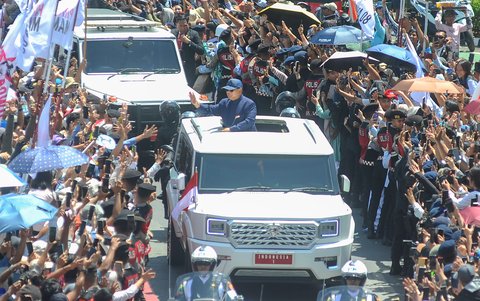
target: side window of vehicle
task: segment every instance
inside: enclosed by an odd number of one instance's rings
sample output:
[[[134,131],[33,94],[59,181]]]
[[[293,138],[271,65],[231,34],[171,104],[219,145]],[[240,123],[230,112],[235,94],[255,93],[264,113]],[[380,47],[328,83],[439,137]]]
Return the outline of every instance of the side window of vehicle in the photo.
[[[188,181],[192,174],[192,167],[193,149],[186,137],[185,133],[181,133],[177,147],[175,159],[175,164],[177,171],[185,174]]]

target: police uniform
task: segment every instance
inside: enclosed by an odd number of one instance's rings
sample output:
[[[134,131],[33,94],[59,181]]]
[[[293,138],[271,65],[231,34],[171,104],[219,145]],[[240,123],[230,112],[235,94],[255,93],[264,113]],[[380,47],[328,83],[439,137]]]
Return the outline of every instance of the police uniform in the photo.
[[[201,298],[217,300],[234,300],[237,296],[232,284],[228,277],[220,273],[213,272],[204,274],[198,273],[193,273],[189,274],[177,284],[177,287],[175,295],[175,300],[182,301],[191,301],[195,299],[201,299]]]
[[[335,293],[330,294],[325,300],[328,301],[373,301],[378,300],[378,297],[374,294],[366,292],[362,291],[364,290],[359,290],[356,294],[352,293],[347,290],[342,290],[341,292]]]

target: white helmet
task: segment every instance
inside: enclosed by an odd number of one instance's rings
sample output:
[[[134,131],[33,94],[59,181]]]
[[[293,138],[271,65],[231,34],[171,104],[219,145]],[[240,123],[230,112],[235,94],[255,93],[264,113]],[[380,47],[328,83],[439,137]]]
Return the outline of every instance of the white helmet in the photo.
[[[214,271],[213,270],[217,262],[217,254],[215,250],[211,247],[209,246],[201,246],[197,248],[196,248],[191,255],[191,259],[192,269],[193,271],[197,271],[197,264],[209,264],[210,266],[210,271]]]
[[[368,272],[366,267],[364,263],[359,260],[351,260],[347,262],[346,262],[344,266],[342,268],[342,277],[347,278],[357,278],[361,280],[360,286],[361,285],[362,287],[365,283],[367,278],[367,274]]]

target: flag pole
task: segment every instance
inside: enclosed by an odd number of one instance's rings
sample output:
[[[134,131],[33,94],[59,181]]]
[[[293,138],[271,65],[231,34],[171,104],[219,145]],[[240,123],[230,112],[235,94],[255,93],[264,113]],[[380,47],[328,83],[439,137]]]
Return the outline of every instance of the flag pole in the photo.
[[[71,57],[72,47],[73,39],[72,42],[70,44],[70,48],[67,52],[67,56],[66,58],[64,70],[63,74],[64,78],[64,81],[62,81],[62,87],[61,85],[62,90],[64,89],[66,82],[66,80],[65,80],[68,75],[68,71]],[[76,7],[73,24],[72,29],[73,32],[75,29],[75,25],[77,21],[78,12],[79,8],[80,1],[78,1]],[[79,63],[78,60],[77,63]],[[86,18],[85,21],[86,23]]]
[[[400,9],[397,17],[397,21],[399,26],[398,28],[397,39],[397,45],[400,47],[402,47],[402,41],[403,37],[401,27],[402,24],[401,23],[404,16],[405,2],[405,0],[400,0]]]
[[[87,43],[87,26],[88,14],[87,16],[88,10],[88,0],[85,0],[84,9],[84,38],[82,50],[83,54],[83,59],[86,59],[87,51],[87,47],[86,49]],[[80,60],[78,62],[80,65]]]
[[[424,30],[423,35],[424,37],[422,45],[422,52],[423,56],[424,56],[426,48],[426,41],[425,37],[428,36],[428,25],[429,21],[428,20],[429,8],[429,4],[428,0],[426,1],[425,2],[425,14],[424,18],[425,18],[424,26]],[[418,38],[418,35],[417,36]]]
[[[49,45],[48,46],[48,51],[49,57],[47,61],[47,67],[44,76],[44,81],[43,94],[47,93],[47,92],[49,85],[49,79],[51,71],[53,60],[54,47],[52,47],[52,36],[54,31],[54,27],[53,25],[55,21],[57,8],[58,8],[59,0],[56,0],[55,11],[55,12],[52,16],[52,23],[51,21],[52,26],[50,30],[50,32],[48,40]]]

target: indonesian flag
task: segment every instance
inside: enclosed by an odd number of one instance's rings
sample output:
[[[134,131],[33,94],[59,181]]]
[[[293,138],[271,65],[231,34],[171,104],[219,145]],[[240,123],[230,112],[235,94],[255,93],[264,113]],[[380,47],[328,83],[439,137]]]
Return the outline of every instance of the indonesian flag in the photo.
[[[195,199],[198,192],[198,173],[195,171],[194,175],[192,177],[185,188],[179,201],[176,205],[172,212],[172,218],[177,221],[180,215],[181,211],[185,210],[186,211],[187,211],[189,206],[195,202]]]

